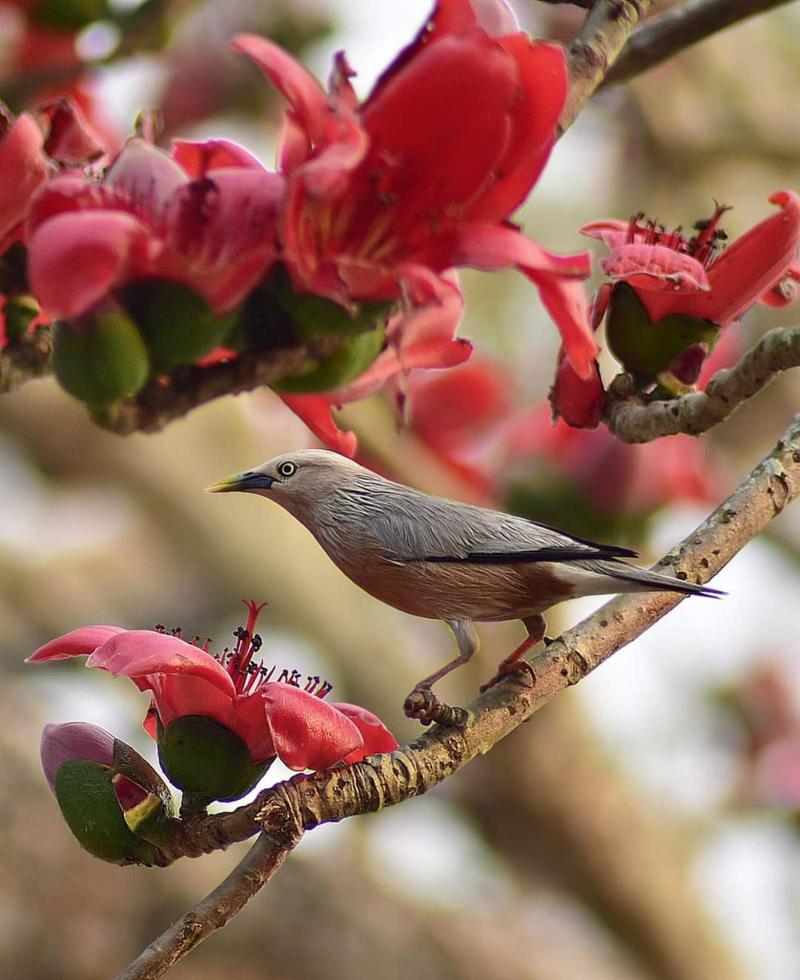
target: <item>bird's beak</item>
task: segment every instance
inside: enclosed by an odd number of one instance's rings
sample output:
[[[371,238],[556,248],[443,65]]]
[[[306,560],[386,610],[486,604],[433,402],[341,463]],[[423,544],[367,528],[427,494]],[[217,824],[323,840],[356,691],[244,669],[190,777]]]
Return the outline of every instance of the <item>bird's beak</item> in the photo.
[[[269,490],[274,482],[273,478],[256,471],[246,471],[223,479],[212,484],[205,488],[206,492],[214,493],[239,491],[243,492],[265,490]]]

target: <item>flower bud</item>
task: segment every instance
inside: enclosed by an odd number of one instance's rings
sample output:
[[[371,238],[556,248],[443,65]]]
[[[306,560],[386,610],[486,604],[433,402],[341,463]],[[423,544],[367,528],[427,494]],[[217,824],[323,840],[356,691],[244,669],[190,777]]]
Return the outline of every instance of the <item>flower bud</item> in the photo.
[[[720,329],[713,321],[678,313],[652,323],[644,305],[633,288],[622,281],[613,287],[608,308],[606,331],[609,348],[625,369],[641,383],[649,383],[661,373],[667,371],[674,360],[688,348],[701,344],[713,347]]]
[[[167,368],[196,362],[222,343],[230,332],[235,320],[235,313],[218,316],[200,295],[184,285],[164,279],[149,279],[132,283],[120,293],[120,301],[137,325],[144,339],[153,361],[157,366]]]
[[[10,341],[18,340],[26,334],[31,323],[40,314],[40,307],[34,298],[26,293],[8,298],[2,311],[5,322],[6,333]]]
[[[159,734],[158,743],[159,760],[163,770],[173,784],[184,792],[206,798],[209,803],[214,800],[229,801],[239,799],[257,784],[271,763],[272,757],[260,763],[253,763],[246,743],[227,727],[210,717],[202,715],[186,715],[175,719]]]
[[[384,326],[395,304],[387,301],[366,301],[355,304],[352,312],[331,300],[312,294],[296,293],[287,279],[275,275],[274,295],[279,305],[291,318],[300,337],[306,339],[329,335],[356,334],[377,326]]]
[[[82,847],[98,858],[117,864],[154,864],[158,855],[152,842],[165,842],[168,838],[168,822],[172,814],[172,801],[167,787],[149,764],[130,747],[102,729],[85,723],[70,723],[61,725],[47,725],[43,733],[41,747],[42,766],[48,782],[56,797],[64,819]]]
[[[134,323],[123,312],[109,310],[75,324],[59,322],[54,327],[52,360],[54,373],[62,387],[75,397],[90,405],[106,405],[115,403],[136,394],[145,383],[150,371],[149,357],[143,340]]]
[[[363,332],[342,344],[334,353],[320,361],[311,361],[300,375],[285,378],[272,386],[279,394],[302,394],[332,390],[347,383],[362,374],[373,362],[381,351],[384,340],[384,329],[382,325],[374,329]]]

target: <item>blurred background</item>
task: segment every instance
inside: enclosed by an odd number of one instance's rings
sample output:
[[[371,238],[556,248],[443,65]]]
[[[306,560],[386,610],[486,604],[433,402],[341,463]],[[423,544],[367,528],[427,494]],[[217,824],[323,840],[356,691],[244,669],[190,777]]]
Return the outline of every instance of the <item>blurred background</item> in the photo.
[[[433,794],[388,812],[313,831],[270,887],[170,974],[178,978],[301,980],[364,976],[429,980],[794,980],[800,970],[800,511],[791,509],[714,581],[731,596],[722,602],[690,601]],[[447,629],[383,607],[345,580],[291,517],[256,497],[203,495],[208,482],[313,441],[304,426],[267,390],[214,402],[156,435],[121,438],[99,431],[54,382],[41,380],[0,399],[0,707],[2,715],[0,975],[35,980],[101,980],[114,974],[229,871],[245,847],[159,870],[108,867],[78,849],[38,768],[39,737],[44,723],[86,719],[109,729],[154,760],[154,748],[139,727],[147,702],[131,685],[73,662],[25,667],[22,659],[51,637],[85,623],[179,627],[225,644],[244,616],[243,597],[269,601],[260,623],[266,660],[330,678],[337,699],[357,701],[383,716],[402,743],[419,732],[402,714],[402,698],[417,680],[451,655]],[[475,357],[458,371],[409,378],[410,406],[404,426],[386,394],[348,408],[343,418],[359,435],[362,461],[401,481],[451,496],[514,509],[581,534],[633,546],[651,561],[699,522],[774,444],[798,406],[799,378],[786,375],[711,435],[625,448],[604,433],[552,428],[545,398],[555,364],[557,334],[522,276],[466,273],[468,312],[460,332],[477,343]],[[142,106],[161,109],[165,136],[228,136],[271,162],[282,108],[250,65],[228,53],[226,42],[236,30],[260,31],[287,46],[323,79],[335,51],[346,48],[361,95],[430,12],[426,0],[378,4],[362,0],[118,0],[0,3],[0,95],[15,111],[66,88],[111,139],[123,140]],[[670,227],[708,216],[716,199],[735,206],[725,225],[733,238],[770,211],[766,198],[781,187],[800,188],[800,63],[796,55],[800,10],[794,5],[715,37],[632,83],[596,98],[561,142],[520,221],[544,246],[569,252],[584,247],[576,229],[588,221],[643,211]],[[463,704],[522,636],[514,624],[482,627],[482,656],[441,686],[448,699]],[[568,41],[581,22],[581,11],[516,0],[517,15],[530,33]],[[796,323],[797,309],[755,310],[726,337],[721,357],[729,360],[772,325]],[[550,634],[576,622],[598,603],[582,599],[551,615]]]

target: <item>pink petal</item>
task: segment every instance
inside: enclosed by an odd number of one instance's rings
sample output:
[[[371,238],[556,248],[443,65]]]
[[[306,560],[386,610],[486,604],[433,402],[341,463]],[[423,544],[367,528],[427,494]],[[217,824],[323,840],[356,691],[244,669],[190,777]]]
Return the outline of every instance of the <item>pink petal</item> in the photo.
[[[238,695],[233,701],[233,718],[230,727],[247,745],[253,762],[258,763],[274,757],[276,753],[264,708],[264,696],[259,688],[253,693],[246,695]]]
[[[251,168],[263,171],[263,165],[258,159],[236,143],[225,139],[214,139],[203,141],[193,141],[177,139],[173,141],[172,157],[191,179],[197,179],[205,176],[209,170],[231,167],[236,168]]]
[[[360,732],[364,742],[363,746],[350,753],[344,758],[344,762],[348,764],[358,762],[367,756],[373,754],[393,751],[398,748],[398,743],[392,734],[379,718],[371,712],[360,706],[347,703],[331,703],[333,707],[350,719]]]
[[[283,763],[295,771],[307,769],[322,770],[342,761],[348,754],[362,747],[364,743],[360,730],[352,720],[333,706],[302,690],[283,683],[268,683],[264,689],[265,711],[276,752]]]
[[[124,147],[104,176],[102,184],[124,195],[137,213],[147,218],[158,220],[172,195],[189,180],[187,175],[177,163],[165,153],[149,143],[139,138],[128,139]]]
[[[234,711],[232,694],[214,680],[209,680],[206,676],[190,673],[171,673],[154,671],[141,676],[147,688],[152,691],[155,708],[163,726],[168,726],[175,718],[191,715],[200,715],[210,717],[229,728],[234,729]]]
[[[87,666],[104,669],[116,676],[128,676],[133,678],[150,674],[191,675],[205,679],[231,698],[235,692],[230,675],[214,657],[177,637],[148,630],[128,630],[111,637],[94,652],[87,662]]]
[[[580,233],[588,237],[600,240],[611,250],[626,244],[629,227],[629,223],[613,219],[590,222],[579,229]]]
[[[323,88],[315,78],[289,54],[277,45],[257,35],[240,34],[232,42],[233,49],[250,57],[278,90],[282,93],[289,103],[293,115],[309,137],[312,146],[324,140],[328,119],[328,104]]]
[[[55,781],[58,770],[64,763],[74,760],[84,760],[98,763],[105,766],[111,766],[113,762],[115,737],[103,729],[87,723],[78,722],[59,724],[47,724],[43,730],[40,753],[43,771],[51,790],[55,793]]]
[[[330,398],[322,394],[307,394],[303,395],[282,395],[282,400],[308,427],[326,446],[346,456],[354,457],[357,447],[357,438],[353,432],[340,430],[333,419],[332,411],[335,404]]]
[[[0,138],[0,214],[0,243],[25,218],[31,198],[37,187],[45,181],[48,175],[48,165],[43,150],[43,133],[30,114],[23,113]],[[0,132],[2,132],[4,119],[0,113]]]
[[[85,312],[118,285],[143,274],[148,266],[151,240],[147,230],[138,219],[128,213],[98,210],[60,214],[38,226],[29,243],[28,274],[32,292],[50,315],[73,318]]]
[[[578,428],[594,428],[599,424],[604,396],[604,390],[597,362],[589,378],[582,378],[576,373],[569,360],[564,358],[563,348],[560,354],[554,383],[550,393],[550,400],[554,417],[560,417],[570,426]]]
[[[47,121],[49,131],[45,144],[46,153],[54,159],[69,165],[78,165],[91,161],[104,154],[106,150],[101,137],[93,128],[78,105],[63,97],[38,107],[38,111]]]
[[[636,242],[617,246],[609,257],[601,261],[601,268],[612,281],[625,281],[637,289],[667,291],[673,294],[688,294],[710,289],[709,279],[701,262],[691,256],[661,245],[652,245]]]
[[[66,659],[73,656],[86,656],[92,653],[109,638],[126,631],[122,627],[97,625],[82,627],[69,632],[50,641],[36,650],[25,662],[41,662]]]

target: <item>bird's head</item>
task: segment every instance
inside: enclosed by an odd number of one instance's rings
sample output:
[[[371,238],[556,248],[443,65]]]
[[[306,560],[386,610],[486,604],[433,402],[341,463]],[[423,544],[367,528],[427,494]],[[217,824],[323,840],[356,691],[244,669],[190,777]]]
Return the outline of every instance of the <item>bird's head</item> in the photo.
[[[363,469],[349,459],[331,451],[321,450],[299,450],[276,456],[254,469],[239,473],[214,483],[206,488],[207,492],[249,492],[273,499],[292,513],[302,512],[328,497],[331,493]]]

